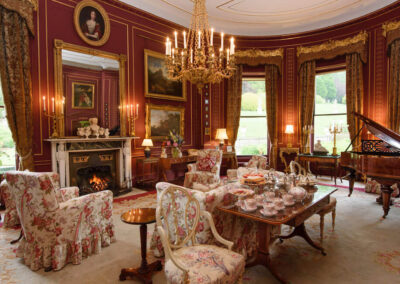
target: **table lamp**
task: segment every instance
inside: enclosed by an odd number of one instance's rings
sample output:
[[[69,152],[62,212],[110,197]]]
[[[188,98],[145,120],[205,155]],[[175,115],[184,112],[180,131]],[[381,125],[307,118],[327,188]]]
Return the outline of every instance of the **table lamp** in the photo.
[[[287,134],[288,136],[288,140],[287,147],[290,148],[292,147],[292,145],[290,141],[291,140],[289,135],[293,134],[294,134],[294,129],[293,125],[288,124],[287,126],[286,124],[285,134]]]
[[[153,147],[153,143],[151,139],[144,139],[142,143],[142,146],[147,147],[144,149],[145,157],[148,158],[149,158],[151,154],[150,146],[151,147]]]
[[[223,149],[224,141],[226,139],[228,139],[227,132],[226,134],[226,129],[224,128],[218,128],[216,133],[216,137],[215,138],[219,140],[220,140],[220,149]]]

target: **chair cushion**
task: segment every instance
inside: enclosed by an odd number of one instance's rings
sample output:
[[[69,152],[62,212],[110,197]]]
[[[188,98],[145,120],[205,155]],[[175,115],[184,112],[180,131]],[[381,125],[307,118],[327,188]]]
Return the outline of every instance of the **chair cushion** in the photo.
[[[218,151],[199,151],[198,153],[197,166],[196,166],[198,171],[203,171],[210,172],[217,163],[218,155],[219,154]]]
[[[187,267],[189,268],[188,279],[189,277],[189,283],[236,283],[239,278],[244,272],[245,260],[242,255],[221,247],[209,245],[199,245],[195,246],[184,247],[174,251],[174,255]],[[165,268],[165,273],[168,280],[172,283],[184,283],[184,275],[183,271],[176,267],[170,259],[166,261]]]
[[[11,195],[11,191],[8,184],[6,180],[3,180],[0,184],[0,199],[4,204],[6,208],[4,216],[4,226],[7,227],[13,227],[20,224],[20,222],[15,203]]]

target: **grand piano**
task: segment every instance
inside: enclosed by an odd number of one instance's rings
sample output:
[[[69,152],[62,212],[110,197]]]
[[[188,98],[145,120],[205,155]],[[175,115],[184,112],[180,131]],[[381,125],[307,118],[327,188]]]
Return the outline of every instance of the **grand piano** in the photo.
[[[354,184],[357,174],[372,178],[381,184],[381,197],[376,200],[382,202],[384,214],[383,219],[387,216],[390,209],[391,197],[393,190],[391,186],[396,183],[400,183],[400,135],[370,119],[360,114],[355,112],[355,118],[363,121],[363,126],[358,132],[356,136],[346,150],[347,151],[341,153],[340,166],[348,173],[347,177],[349,181],[349,198],[353,192]],[[348,151],[349,147],[360,133],[365,126],[370,132],[380,140],[362,140],[361,151]]]

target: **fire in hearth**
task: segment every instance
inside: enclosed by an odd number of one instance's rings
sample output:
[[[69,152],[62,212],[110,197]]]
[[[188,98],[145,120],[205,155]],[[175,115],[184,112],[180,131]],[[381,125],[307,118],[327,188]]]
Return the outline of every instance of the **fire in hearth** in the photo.
[[[110,179],[108,178],[101,178],[96,176],[96,174],[93,174],[93,177],[89,179],[89,182],[91,187],[93,191],[101,191],[109,188]]]

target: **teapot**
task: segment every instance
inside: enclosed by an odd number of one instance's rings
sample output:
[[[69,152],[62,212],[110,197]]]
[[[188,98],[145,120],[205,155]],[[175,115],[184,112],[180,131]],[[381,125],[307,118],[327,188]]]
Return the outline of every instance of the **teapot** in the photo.
[[[307,195],[307,191],[302,187],[298,186],[294,186],[296,187],[291,188],[288,193],[293,196],[294,199],[298,202],[304,200]]]

